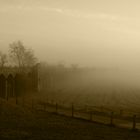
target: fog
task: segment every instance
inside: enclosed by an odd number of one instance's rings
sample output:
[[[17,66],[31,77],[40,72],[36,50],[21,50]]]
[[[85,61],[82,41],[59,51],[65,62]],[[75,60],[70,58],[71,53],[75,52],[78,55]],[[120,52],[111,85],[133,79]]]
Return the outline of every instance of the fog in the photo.
[[[136,0],[132,1],[128,0],[116,0],[118,1],[106,0],[107,1],[101,0],[96,1],[90,0],[41,0],[0,0],[0,15],[1,19],[0,26],[0,50],[7,52],[10,43],[17,40],[21,40],[25,46],[31,47],[35,52],[36,56],[42,61],[55,64],[62,63],[69,67],[72,64],[77,64],[82,67],[89,66],[87,67],[106,68],[115,68],[119,70],[116,74],[109,73],[108,77],[112,76],[113,79],[114,76],[122,82],[130,83],[134,85],[139,85],[140,75],[139,76],[140,68],[140,39],[139,41],[140,33],[140,19],[139,15],[140,11],[139,6],[140,2]],[[106,73],[103,75],[108,75]]]

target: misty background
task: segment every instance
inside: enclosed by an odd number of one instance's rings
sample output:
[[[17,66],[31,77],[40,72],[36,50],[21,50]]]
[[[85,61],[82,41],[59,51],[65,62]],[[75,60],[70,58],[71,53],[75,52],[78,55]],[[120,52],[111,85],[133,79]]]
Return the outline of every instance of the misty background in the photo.
[[[127,69],[140,70],[140,54],[140,43],[139,39],[140,33],[140,20],[139,15],[140,11],[138,6],[139,2],[136,0],[132,1],[128,0],[120,1],[122,0],[115,1],[109,0],[105,1],[101,0],[97,1],[87,0],[39,0],[0,0],[0,18],[1,16],[0,28],[1,32],[0,33],[0,48],[5,51],[7,50],[9,43],[15,40],[20,40],[24,42],[24,44],[30,47],[35,50],[36,55],[40,58],[41,61],[46,61],[52,63],[57,63],[62,62],[68,65],[72,63],[76,63],[82,66],[112,67],[123,68]]]
[[[115,139],[135,139],[139,137],[138,134],[140,127],[140,1],[136,0],[44,0],[0,0],[0,122],[0,139],[19,138],[41,139],[45,138],[56,139],[81,139]]]
[[[119,83],[122,87],[122,83],[128,86],[139,87],[140,79],[140,39],[139,41],[140,33],[140,19],[139,15],[140,11],[139,6],[140,2],[136,0],[132,1],[128,0],[121,1],[121,0],[116,1],[108,0],[99,0],[97,1],[91,0],[25,0],[0,0],[0,15],[1,19],[0,24],[0,48],[2,52],[7,52],[10,43],[16,40],[21,40],[25,45],[34,50],[35,54],[39,59],[40,61],[49,63],[54,64],[63,64],[67,66],[71,66],[71,64],[78,64],[79,67],[90,67],[111,69],[113,71],[103,72],[98,75],[106,80],[104,81],[111,79],[110,85],[113,83]]]

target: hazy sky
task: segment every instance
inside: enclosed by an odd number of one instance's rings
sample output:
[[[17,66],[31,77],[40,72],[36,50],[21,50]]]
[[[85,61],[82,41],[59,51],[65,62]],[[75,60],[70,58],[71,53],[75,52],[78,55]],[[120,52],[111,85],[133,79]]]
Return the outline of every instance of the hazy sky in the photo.
[[[140,1],[138,0],[0,0],[0,50],[5,51],[8,49],[8,45],[12,42],[17,40],[21,40],[26,46],[30,47],[35,50],[35,54],[39,57],[39,59],[44,61],[57,63],[59,62],[63,62],[67,64],[76,63],[82,65],[118,67],[129,67],[140,68]]]

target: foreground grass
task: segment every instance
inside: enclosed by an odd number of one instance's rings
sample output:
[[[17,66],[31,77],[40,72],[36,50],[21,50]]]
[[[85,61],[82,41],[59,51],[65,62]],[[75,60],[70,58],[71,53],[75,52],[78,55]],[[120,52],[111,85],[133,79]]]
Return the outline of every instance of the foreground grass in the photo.
[[[31,112],[30,110],[24,109],[15,105],[4,103],[5,104],[1,104],[0,115],[0,140],[139,140],[140,138],[140,132],[133,132],[129,130],[125,129],[118,128],[112,127],[107,126],[95,123],[91,123],[87,121],[75,119],[74,118],[57,115],[52,113],[44,112]]]

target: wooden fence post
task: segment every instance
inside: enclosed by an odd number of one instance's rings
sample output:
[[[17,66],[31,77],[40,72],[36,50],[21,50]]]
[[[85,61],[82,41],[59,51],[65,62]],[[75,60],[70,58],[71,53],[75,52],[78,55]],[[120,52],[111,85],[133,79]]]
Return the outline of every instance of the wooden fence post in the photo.
[[[124,110],[120,109],[120,116],[123,116],[123,111]]]
[[[72,103],[72,117],[74,117],[74,105]]]
[[[2,113],[2,103],[0,103],[0,116]]]
[[[24,108],[24,97],[22,97],[22,105]]]
[[[56,115],[58,112],[58,104],[56,102]]]
[[[133,125],[132,130],[136,130],[136,115],[133,115]]]
[[[16,105],[18,105],[18,98],[16,94]]]
[[[34,108],[34,102],[32,98],[32,111]]]
[[[114,112],[111,112],[110,121],[110,125],[113,126],[113,118]]]
[[[85,105],[85,110],[87,113],[87,105]]]
[[[44,112],[46,109],[46,103],[44,103]]]
[[[6,99],[8,102],[8,82],[6,77],[6,84],[5,82],[6,86],[5,84],[6,88],[5,86],[6,94]]]
[[[90,121],[92,121],[92,114],[93,114],[91,110],[90,112]]]
[[[100,111],[103,112],[103,106],[100,106]]]

